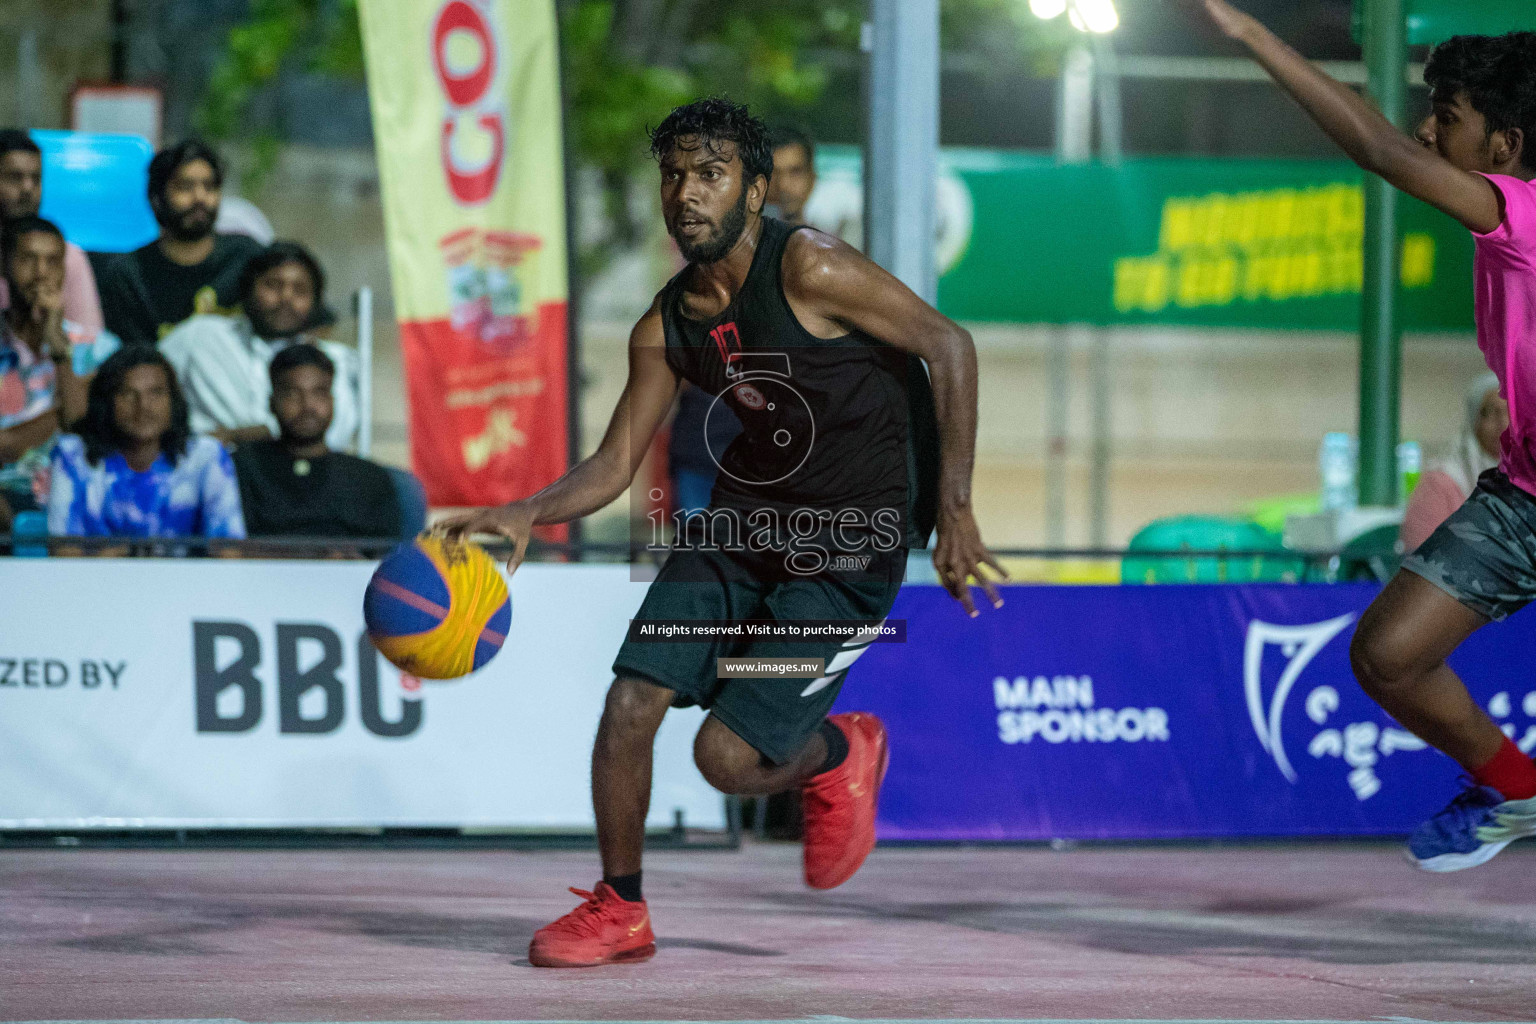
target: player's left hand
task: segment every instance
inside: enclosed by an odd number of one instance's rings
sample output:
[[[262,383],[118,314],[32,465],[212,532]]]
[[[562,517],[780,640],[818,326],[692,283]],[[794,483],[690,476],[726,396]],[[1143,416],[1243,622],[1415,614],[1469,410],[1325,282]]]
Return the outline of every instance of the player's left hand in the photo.
[[[933,563],[942,584],[972,618],[978,615],[970,591],[972,577],[986,594],[994,609],[1002,607],[1003,601],[996,587],[996,582],[983,572],[982,565],[988,566],[1003,582],[1010,578],[982,541],[973,514],[968,508],[941,511],[938,526],[938,541],[933,558]]]
[[[434,524],[429,531],[451,543],[463,543],[476,533],[496,535],[512,543],[513,550],[506,564],[507,575],[512,575],[524,559],[532,533],[535,517],[532,509],[522,502],[515,502],[505,505],[473,510]]]

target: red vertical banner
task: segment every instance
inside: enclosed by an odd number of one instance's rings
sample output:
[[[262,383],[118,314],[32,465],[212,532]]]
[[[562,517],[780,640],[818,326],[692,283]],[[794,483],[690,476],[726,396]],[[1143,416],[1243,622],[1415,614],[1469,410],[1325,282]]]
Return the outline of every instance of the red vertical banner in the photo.
[[[552,0],[373,0],[360,6],[392,279],[408,393],[412,464],[435,506],[491,505],[525,497],[558,477],[568,465],[567,286],[557,41]]]

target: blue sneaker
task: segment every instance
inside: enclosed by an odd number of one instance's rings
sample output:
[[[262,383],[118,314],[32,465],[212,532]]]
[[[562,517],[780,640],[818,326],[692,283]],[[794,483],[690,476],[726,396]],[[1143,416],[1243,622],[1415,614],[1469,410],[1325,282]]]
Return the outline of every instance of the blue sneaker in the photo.
[[[1410,837],[1407,854],[1419,868],[1434,872],[1450,872],[1478,866],[1488,861],[1512,841],[1536,834],[1536,798],[1506,801],[1500,792],[1490,787],[1473,785],[1463,791],[1442,810],[1418,827]]]

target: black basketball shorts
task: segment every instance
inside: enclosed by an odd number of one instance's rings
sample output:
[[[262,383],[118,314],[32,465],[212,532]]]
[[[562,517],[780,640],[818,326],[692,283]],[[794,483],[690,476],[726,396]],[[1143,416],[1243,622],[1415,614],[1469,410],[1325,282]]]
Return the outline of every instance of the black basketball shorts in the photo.
[[[824,639],[813,642],[730,638],[700,642],[645,642],[627,638],[613,665],[614,675],[639,677],[675,691],[674,707],[702,706],[774,764],[785,764],[799,752],[832,707],[850,666],[869,645],[868,634],[848,640]],[[870,553],[868,565],[857,571],[830,570],[810,577],[767,571],[765,561],[749,553],[691,549],[674,550],[649,589],[634,621],[679,620],[844,620],[878,626],[888,615],[904,577],[907,552],[904,548]],[[717,679],[717,658],[824,658],[824,675],[817,679],[787,678]]]

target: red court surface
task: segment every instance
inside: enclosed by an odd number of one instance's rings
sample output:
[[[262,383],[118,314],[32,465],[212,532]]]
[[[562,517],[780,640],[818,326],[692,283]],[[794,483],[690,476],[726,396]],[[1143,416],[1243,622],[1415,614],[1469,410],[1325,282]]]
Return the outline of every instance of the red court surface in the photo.
[[[250,1021],[526,1020],[1046,1019],[1507,1021],[1536,1019],[1536,856],[1516,847],[1482,868],[1443,877],[1416,872],[1388,845],[1238,848],[880,849],[853,882],[826,894],[801,887],[797,846],[755,845],[738,852],[665,852],[648,859],[646,883],[661,950],[650,964],[558,971],[531,968],[525,958],[531,932],[577,902],[563,888],[593,883],[597,864],[592,853],[449,851],[14,851],[0,853],[0,1020],[236,1019]]]

